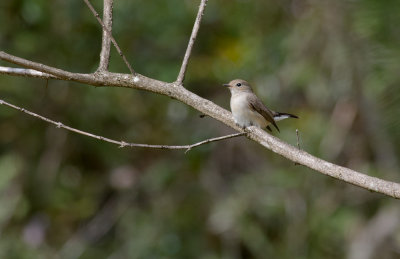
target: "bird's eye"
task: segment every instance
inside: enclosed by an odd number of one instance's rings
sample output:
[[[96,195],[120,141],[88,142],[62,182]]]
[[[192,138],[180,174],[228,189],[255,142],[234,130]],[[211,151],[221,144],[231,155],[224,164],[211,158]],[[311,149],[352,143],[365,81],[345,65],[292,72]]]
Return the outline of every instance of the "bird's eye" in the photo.
[[[236,86],[240,87],[241,85],[241,83],[237,83]]]

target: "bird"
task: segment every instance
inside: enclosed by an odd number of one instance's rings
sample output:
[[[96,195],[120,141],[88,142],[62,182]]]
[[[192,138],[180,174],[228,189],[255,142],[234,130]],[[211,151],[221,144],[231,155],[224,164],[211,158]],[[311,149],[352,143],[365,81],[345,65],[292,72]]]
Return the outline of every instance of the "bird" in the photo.
[[[236,124],[244,129],[250,126],[255,126],[263,129],[265,128],[272,132],[270,125],[272,125],[280,132],[276,122],[288,118],[298,118],[298,116],[288,113],[276,112],[267,108],[263,103],[256,95],[253,91],[251,85],[247,81],[240,79],[235,79],[226,84],[222,84],[230,90],[231,94],[230,105],[234,120]]]

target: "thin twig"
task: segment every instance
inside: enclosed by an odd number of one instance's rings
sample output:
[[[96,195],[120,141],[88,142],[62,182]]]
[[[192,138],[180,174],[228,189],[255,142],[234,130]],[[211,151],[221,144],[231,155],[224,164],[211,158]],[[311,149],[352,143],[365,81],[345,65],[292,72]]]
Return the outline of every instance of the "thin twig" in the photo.
[[[187,148],[185,152],[185,153],[189,152],[192,148],[197,147],[201,145],[207,144],[213,142],[223,140],[246,135],[245,131],[240,133],[236,133],[219,137],[217,137],[209,139],[193,144],[185,146]]]
[[[130,71],[132,75],[136,75],[136,72],[134,71],[124,55],[121,50],[119,46],[116,41],[112,35],[111,31],[109,31],[103,22],[100,18],[99,14],[97,12],[88,0],[84,0],[84,1],[92,12],[95,17],[97,20],[101,25],[104,31],[107,33],[116,49],[119,54],[120,55]]]
[[[57,68],[49,66],[39,63],[24,59],[7,53],[3,51],[0,51],[0,59],[18,65],[28,68],[23,71],[22,69],[20,70],[24,77],[25,76],[36,77],[47,78],[47,76],[42,74],[48,74],[54,77],[54,79],[57,79],[69,81],[75,81],[84,83],[85,81],[89,80],[93,83],[94,81],[98,81],[99,76],[95,76],[94,74],[86,74],[74,73]],[[34,72],[34,75],[29,74]],[[101,85],[100,83],[94,85]]]
[[[104,0],[103,5],[103,20],[104,26],[108,30],[103,29],[102,40],[102,47],[100,55],[100,61],[99,66],[97,71],[108,71],[110,56],[111,39],[110,39],[108,31],[112,34],[113,12],[113,0]]]
[[[296,129],[297,144],[298,149],[300,150],[301,149],[300,146],[299,135],[299,131],[300,130]],[[295,165],[301,165],[299,163],[295,162]]]
[[[55,79],[58,78],[52,75],[35,70],[31,69],[15,68],[10,67],[6,67],[0,66],[0,74],[4,74],[8,75],[17,76],[31,77],[49,79]]]
[[[146,144],[130,143],[123,141],[119,141],[97,135],[77,129],[71,127],[63,124],[64,123],[54,121],[50,119],[20,107],[9,103],[1,99],[0,100],[0,105],[5,105],[14,109],[18,110],[34,117],[55,125],[58,128],[63,128],[70,131],[83,135],[101,140],[107,142],[119,145],[120,148],[127,147],[137,147],[159,149],[171,149],[169,150],[185,149],[185,153],[196,147],[213,142],[219,141],[236,137],[245,135],[245,133],[236,133],[224,136],[203,140],[203,141],[188,145],[152,145]]]
[[[186,71],[188,64],[189,59],[192,51],[193,46],[197,36],[200,26],[204,11],[206,5],[208,0],[201,0],[201,4],[200,4],[195,22],[192,31],[191,35],[185,54],[176,83],[178,84],[182,84],[183,80],[184,80]]]
[[[299,136],[299,131],[297,128],[296,131],[297,143],[298,149],[301,149],[300,145]]]
[[[93,73],[89,74],[75,73],[39,63],[24,59],[7,53],[3,51],[0,51],[0,59],[18,65],[52,75],[56,78],[54,79],[69,81],[74,81],[95,86],[110,86],[131,87],[140,89],[141,82],[151,79],[138,74],[134,76],[127,74],[112,73],[107,71],[100,73]],[[165,83],[164,82],[153,80],[153,85],[157,87]],[[156,89],[153,90],[156,92]]]

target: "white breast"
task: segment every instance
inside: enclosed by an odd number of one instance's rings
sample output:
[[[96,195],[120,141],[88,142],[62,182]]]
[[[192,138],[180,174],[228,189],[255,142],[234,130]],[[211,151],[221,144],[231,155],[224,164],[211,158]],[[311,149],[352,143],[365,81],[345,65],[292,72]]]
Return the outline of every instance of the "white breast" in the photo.
[[[269,124],[267,120],[263,116],[256,112],[251,109],[248,102],[248,94],[244,93],[238,94],[233,94],[231,98],[230,104],[233,117],[236,123],[242,127],[247,127],[252,125],[257,126],[261,128],[265,128]]]

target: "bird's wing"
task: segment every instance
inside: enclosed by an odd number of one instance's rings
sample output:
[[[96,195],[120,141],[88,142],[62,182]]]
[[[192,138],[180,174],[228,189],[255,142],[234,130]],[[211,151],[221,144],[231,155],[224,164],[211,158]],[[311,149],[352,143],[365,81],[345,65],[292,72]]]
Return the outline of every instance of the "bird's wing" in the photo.
[[[250,108],[260,114],[268,121],[279,131],[280,131],[273,117],[273,111],[269,110],[261,101],[257,96],[253,95],[249,95],[248,97],[248,101]]]

